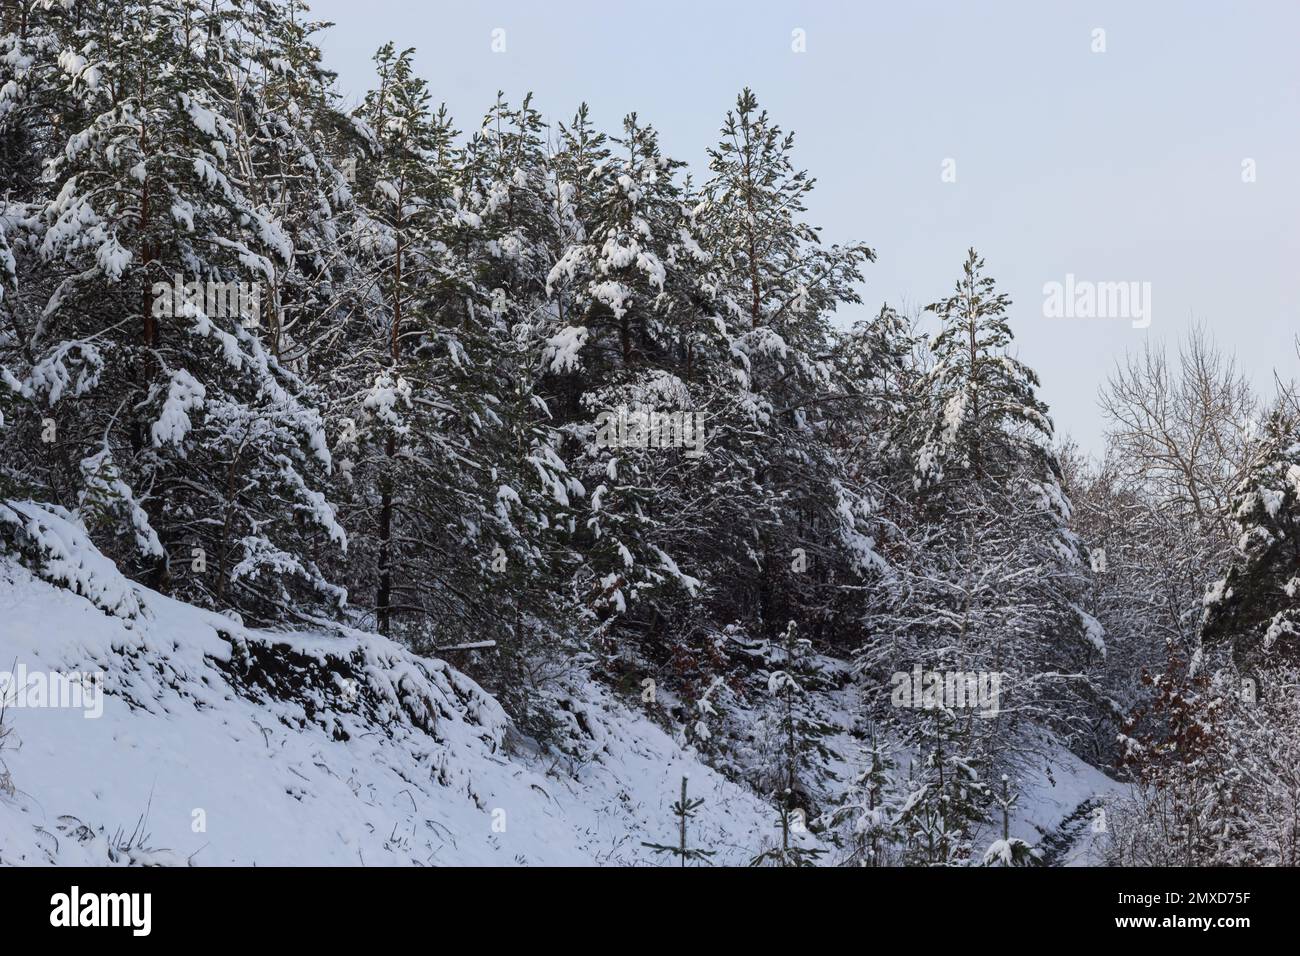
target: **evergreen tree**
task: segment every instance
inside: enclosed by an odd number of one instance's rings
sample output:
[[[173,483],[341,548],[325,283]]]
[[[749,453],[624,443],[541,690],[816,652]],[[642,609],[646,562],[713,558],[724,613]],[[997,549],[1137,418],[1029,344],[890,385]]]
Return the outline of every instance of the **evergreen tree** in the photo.
[[[571,472],[563,425],[568,403],[542,356],[566,303],[561,295],[551,297],[547,279],[571,234],[570,186],[557,178],[556,157],[547,150],[547,129],[529,98],[513,108],[500,96],[465,149],[457,193],[459,226],[451,240],[452,248],[473,263],[474,290],[488,305],[481,311],[488,333],[483,346],[494,379],[484,385],[494,399],[488,415],[498,425],[481,437],[493,503],[485,523],[493,554],[487,595],[498,616],[489,628],[499,643],[482,678],[514,712],[522,725],[541,738],[548,735],[557,694],[578,650],[586,645],[591,621],[584,621],[568,584],[582,557],[572,547],[586,490]]]
[[[240,167],[240,128],[253,121],[260,107],[238,84],[250,67],[234,37],[249,27],[247,10],[180,0],[155,3],[41,5],[25,39],[33,55],[17,62],[19,99],[0,121],[6,141],[28,143],[44,166],[42,182],[14,231],[22,234],[22,293],[10,299],[11,348],[22,363],[10,370],[25,404],[13,423],[12,440],[33,441],[53,421],[53,436],[28,480],[70,507],[93,503],[99,539],[109,553],[153,584],[270,620],[298,601],[337,605],[344,592],[321,573],[314,554],[347,541],[321,488],[332,466],[322,418],[310,386],[276,358],[261,329],[263,291],[297,266],[294,229],[250,192],[251,171]],[[168,560],[179,552],[189,567]]]
[[[799,845],[796,834],[805,832],[814,786],[819,782],[818,771],[824,764],[817,758],[827,755],[824,739],[831,728],[809,714],[804,704],[805,690],[801,682],[814,669],[810,641],[797,637],[797,625],[792,619],[784,630],[780,643],[782,669],[768,671],[767,690],[777,700],[772,729],[776,737],[775,760],[772,777],[776,785],[773,796],[777,804],[780,844],[759,854],[753,861],[753,865],[809,866],[824,851]]]
[[[878,867],[896,865],[903,836],[898,826],[901,805],[897,788],[897,762],[887,748],[875,724],[870,723],[862,753],[865,763],[864,769],[854,779],[843,802],[826,816],[832,827],[848,822],[849,826],[847,865]]]
[[[438,193],[450,186],[438,176],[446,169],[432,161],[449,142],[454,131],[434,119],[425,82],[412,73],[410,49],[397,53],[390,43],[375,54],[379,86],[369,94],[358,115],[375,134],[376,155],[359,170],[358,185],[367,200],[359,238],[373,259],[365,273],[378,279],[367,302],[369,321],[379,342],[354,354],[358,362],[355,378],[369,387],[347,403],[356,408],[355,427],[346,436],[359,452],[351,474],[377,486],[378,501],[364,503],[375,524],[375,624],[380,633],[391,634],[394,605],[404,606],[414,587],[394,580],[409,564],[409,549],[401,544],[418,525],[409,517],[419,506],[415,498],[430,486],[428,474],[413,474],[434,458],[420,446],[434,430],[422,386],[429,387],[428,338],[438,332],[429,315],[433,288],[442,277],[444,264],[436,249],[444,209]]]
[[[1293,663],[1300,654],[1300,429],[1279,410],[1268,420],[1259,456],[1242,484],[1233,503],[1232,513],[1238,535],[1237,545],[1225,577],[1213,585],[1206,596],[1203,635],[1207,643],[1231,643],[1238,666],[1246,671],[1265,663]]]
[[[964,476],[1007,482],[1027,470],[1041,482],[1056,476],[1058,471],[1043,439],[1051,439],[1052,427],[1045,404],[1037,397],[1038,375],[1007,352],[1013,338],[1006,314],[1012,303],[1007,295],[997,292],[993,278],[983,275],[984,260],[971,248],[952,296],[928,306],[942,324],[931,345],[935,362],[928,381],[931,404],[929,430],[917,461],[917,487]]]
[[[975,833],[987,817],[991,794],[982,772],[987,764],[972,741],[973,729],[971,721],[945,708],[926,712],[924,717],[912,725],[903,741],[920,755],[906,783],[907,793],[898,812],[897,821],[905,844],[903,858],[906,865],[935,866],[968,865],[971,860]]]
[[[1042,865],[1041,852],[1023,840],[1010,836],[1010,812],[1017,802],[1017,798],[1012,794],[1008,777],[1004,774],[1002,778],[1001,794],[995,797],[995,802],[1001,813],[1001,838],[993,842],[985,852],[982,860],[983,866],[996,866],[1021,867]]]
[[[705,860],[714,855],[714,851],[688,846],[688,823],[695,815],[704,802],[703,798],[688,798],[688,777],[683,775],[680,799],[674,802],[671,807],[674,816],[678,817],[679,827],[678,842],[674,844],[658,844],[645,842],[641,844],[657,853],[664,853],[677,857],[682,867],[686,866],[689,861]]]
[[[874,636],[857,651],[857,665],[871,689],[883,688],[893,675],[917,668],[946,675],[980,674],[999,679],[999,701],[986,712],[934,716],[930,712],[886,707],[881,693],[871,711],[902,738],[933,742],[932,759],[955,760],[959,768],[1013,774],[1030,758],[1038,731],[1047,726],[1069,742],[1078,735],[1096,689],[1088,671],[1106,652],[1099,625],[1082,607],[1085,578],[1077,538],[1069,526],[1071,507],[1061,485],[1061,468],[1050,446],[1052,429],[1032,371],[1010,355],[1009,299],[982,273],[983,261],[971,250],[953,296],[931,306],[942,325],[930,344],[932,367],[914,383],[918,425],[901,437],[911,439],[912,491],[884,482],[897,504],[888,511],[899,531],[892,534],[883,586],[867,599],[866,623]],[[965,842],[945,834],[968,831],[962,826],[926,834],[927,853]],[[923,800],[913,817],[939,825],[945,814],[925,816]],[[941,794],[927,778],[921,793]],[[972,793],[986,785],[970,783]]]
[[[725,120],[718,145],[710,151],[710,173],[694,214],[709,261],[708,280],[731,364],[723,393],[728,399],[711,435],[712,453],[730,464],[729,494],[737,506],[718,574],[726,582],[722,592],[733,608],[755,616],[755,629],[775,636],[780,621],[794,616],[807,620],[814,640],[831,639],[837,622],[831,610],[836,584],[859,583],[859,576],[877,568],[871,497],[860,484],[845,477],[843,462],[829,448],[842,394],[835,385],[834,344],[828,317],[839,305],[861,301],[854,287],[874,253],[862,244],[822,247],[817,229],[800,219],[815,181],[793,165],[793,135],[782,132],[746,88]],[[815,559],[810,570],[799,555]]]

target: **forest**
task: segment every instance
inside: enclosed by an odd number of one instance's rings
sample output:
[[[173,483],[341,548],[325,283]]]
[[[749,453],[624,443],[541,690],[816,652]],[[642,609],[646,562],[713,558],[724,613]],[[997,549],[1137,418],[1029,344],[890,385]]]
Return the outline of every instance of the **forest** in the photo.
[[[1043,319],[1038,303],[1013,303],[995,280],[999,249],[971,249],[924,308],[868,304],[872,261],[894,236],[826,237],[806,216],[815,178],[800,167],[792,117],[771,117],[750,88],[719,106],[717,141],[699,144],[701,177],[661,150],[656,126],[636,112],[603,126],[579,103],[565,122],[548,123],[531,97],[498,97],[481,117],[453,117],[397,44],[376,51],[371,87],[355,109],[343,107],[306,10],[280,0],[36,0],[0,12],[0,560],[77,588],[68,558],[35,527],[75,526],[132,585],[273,634],[342,626],[387,637],[417,658],[445,660],[498,703],[516,736],[543,753],[578,754],[585,721],[568,702],[575,682],[596,685],[773,809],[772,838],[748,854],[760,865],[955,866],[1051,864],[1052,850],[1007,828],[1023,779],[1060,749],[1123,784],[1121,796],[1083,809],[1105,865],[1296,865],[1300,841],[1300,392],[1280,376],[1263,391],[1205,327],[1168,346],[1142,339],[1097,385],[1108,428],[1103,452],[1087,455],[1055,427],[1036,372],[1018,357],[1013,328]],[[663,817],[654,856],[673,865],[707,863],[709,848],[687,846],[692,800],[683,779],[676,817]]]

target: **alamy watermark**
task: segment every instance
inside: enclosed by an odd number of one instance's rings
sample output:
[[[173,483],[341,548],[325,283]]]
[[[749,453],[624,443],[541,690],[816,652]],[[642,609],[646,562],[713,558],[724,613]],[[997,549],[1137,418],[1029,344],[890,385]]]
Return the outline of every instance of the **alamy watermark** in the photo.
[[[596,446],[603,448],[683,448],[685,457],[696,458],[703,456],[705,439],[704,417],[702,412],[644,410],[638,409],[629,410],[626,405],[620,405],[616,409],[602,412],[596,417]]]
[[[114,893],[104,892],[83,892],[74,884],[67,893],[55,893],[50,899],[51,911],[49,919],[50,926],[58,928],[97,927],[119,927],[130,928],[134,937],[150,936],[152,899],[149,892]]]
[[[1121,281],[1097,282],[1078,279],[1072,273],[1066,275],[1065,282],[1051,281],[1043,285],[1044,300],[1043,313],[1046,318],[1068,318],[1131,319],[1133,328],[1144,329],[1151,325],[1151,282]]]
[[[152,287],[153,302],[152,313],[154,317],[174,317],[180,315],[186,305],[192,305],[211,318],[238,318],[246,329],[260,328],[261,300],[261,284],[238,281],[223,282],[211,281],[185,281],[182,275],[176,274],[171,283],[156,281]]]
[[[0,671],[0,709],[54,708],[81,709],[85,719],[101,718],[103,712],[104,672],[62,672],[29,671],[25,665],[20,663],[14,672]]]
[[[981,717],[996,717],[1000,709],[1001,674],[996,672],[926,671],[916,665],[911,672],[896,672],[890,677],[893,688],[891,700],[894,706],[930,710],[977,709]]]

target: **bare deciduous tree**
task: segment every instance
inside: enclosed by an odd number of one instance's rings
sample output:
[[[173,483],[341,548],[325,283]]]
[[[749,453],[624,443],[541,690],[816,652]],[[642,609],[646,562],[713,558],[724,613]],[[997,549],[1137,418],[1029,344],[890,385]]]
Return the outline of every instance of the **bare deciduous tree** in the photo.
[[[1184,338],[1172,363],[1166,349],[1148,346],[1119,364],[1100,393],[1100,406],[1112,424],[1108,457],[1120,464],[1122,481],[1196,525],[1227,548],[1232,535],[1227,506],[1249,464],[1259,425],[1259,401],[1233,357],[1221,351],[1202,327],[1196,327]]]

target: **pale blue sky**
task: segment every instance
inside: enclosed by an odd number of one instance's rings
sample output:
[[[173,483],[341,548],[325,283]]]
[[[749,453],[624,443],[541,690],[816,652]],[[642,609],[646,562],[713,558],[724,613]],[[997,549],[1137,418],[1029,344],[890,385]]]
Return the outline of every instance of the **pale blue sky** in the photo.
[[[1276,366],[1287,377],[1299,374],[1292,340],[1300,328],[1300,2],[1262,2],[960,2],[788,2],[757,0],[632,3],[573,0],[470,3],[316,0],[311,15],[338,24],[322,36],[326,59],[351,101],[370,84],[370,55],[385,40],[417,48],[418,69],[464,128],[474,128],[500,88],[514,101],[531,89],[543,114],[565,120],[584,99],[603,128],[611,129],[632,109],[659,128],[665,150],[702,171],[706,149],[739,88],[749,84],[779,123],[797,132],[797,161],[819,179],[809,215],[828,241],[862,240],[880,257],[867,269],[863,306],[841,318],[877,311],[881,303],[923,305],[945,295],[957,277],[965,249],[974,244],[1015,304],[1011,315],[1021,357],[1039,370],[1058,430],[1099,451],[1102,421],[1096,406],[1096,388],[1117,359],[1148,336],[1173,341],[1199,319],[1264,387]],[[1122,319],[1044,319],[1042,286],[1069,273],[1086,280],[1151,282],[1152,323],[1144,332]],[[492,30],[505,29],[506,53],[492,52]],[[1255,160],[1257,181],[1242,183],[1242,161]],[[956,183],[940,179],[946,158],[956,160]],[[1096,28],[1105,29],[1106,53],[1091,52]],[[806,53],[790,49],[795,28],[806,34]]]

